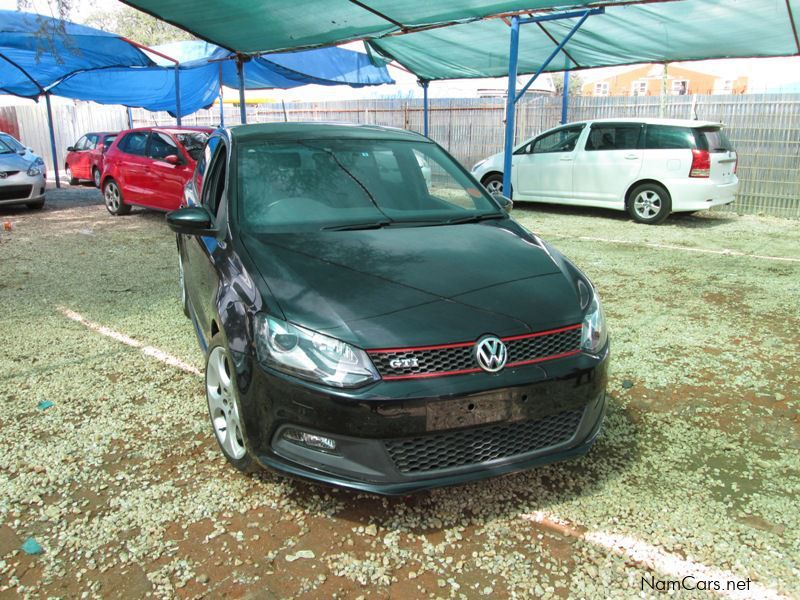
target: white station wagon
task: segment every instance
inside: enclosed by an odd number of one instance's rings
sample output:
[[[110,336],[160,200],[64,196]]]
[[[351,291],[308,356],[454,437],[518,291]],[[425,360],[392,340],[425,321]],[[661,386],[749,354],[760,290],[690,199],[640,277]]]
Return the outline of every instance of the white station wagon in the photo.
[[[738,189],[737,156],[724,133],[722,124],[704,121],[654,119],[605,119],[568,124],[549,130],[516,146],[512,160],[512,189],[514,202],[531,201],[626,210],[635,221],[650,224],[660,223],[672,212],[695,211],[733,202]],[[471,172],[491,192],[502,192],[503,156],[502,152],[476,163]]]

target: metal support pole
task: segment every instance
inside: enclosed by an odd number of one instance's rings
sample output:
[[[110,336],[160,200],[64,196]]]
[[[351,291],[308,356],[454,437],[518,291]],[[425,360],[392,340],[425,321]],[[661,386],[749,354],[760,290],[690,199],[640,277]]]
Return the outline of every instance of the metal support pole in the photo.
[[[128,128],[131,129],[133,128],[133,118],[132,111],[131,107],[127,107]]]
[[[53,165],[56,187],[60,189],[60,184],[59,165],[57,153],[54,126],[50,97],[50,93],[45,93],[45,99],[48,119],[50,140]]]
[[[515,106],[516,102],[516,85],[518,64],[519,34],[520,18],[514,15],[511,20],[510,48],[509,55],[508,84],[506,108],[506,121],[505,125],[503,187],[502,191],[505,196],[512,198],[511,178],[514,135]]]
[[[241,57],[237,55],[236,61],[237,71],[239,82],[239,92],[240,114],[240,119],[242,124],[246,124],[247,120],[245,98],[245,91],[244,64]]]
[[[429,100],[428,93],[429,81],[425,80],[419,80],[419,84],[423,87],[423,135],[428,138],[429,135]]]
[[[562,107],[561,119],[560,122],[562,125],[567,123],[568,119],[569,83],[569,70],[565,70],[563,77]]]
[[[219,91],[218,98],[219,102],[220,120],[220,127],[225,128],[224,117],[223,89],[223,66],[221,61],[219,64]]]
[[[175,63],[175,78],[176,100],[176,113],[177,125],[181,127],[181,107],[180,84],[180,72],[179,63]]]

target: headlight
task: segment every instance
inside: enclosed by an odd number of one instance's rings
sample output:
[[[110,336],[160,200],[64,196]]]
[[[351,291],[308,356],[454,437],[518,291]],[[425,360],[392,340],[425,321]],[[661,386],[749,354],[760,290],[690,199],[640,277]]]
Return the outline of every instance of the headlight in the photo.
[[[481,167],[486,161],[486,159],[483,159],[475,164],[472,168],[472,169],[470,170],[475,171]]]
[[[42,172],[40,167],[35,165],[32,165],[27,171],[27,175],[32,177],[40,175]]]
[[[593,298],[582,323],[581,350],[589,353],[596,354],[605,346],[608,339],[608,335],[602,305],[596,292],[593,292]]]
[[[355,387],[380,378],[366,352],[334,338],[285,322],[264,314],[257,314],[256,319],[256,347],[258,359],[262,364],[293,375],[328,385],[345,388]]]

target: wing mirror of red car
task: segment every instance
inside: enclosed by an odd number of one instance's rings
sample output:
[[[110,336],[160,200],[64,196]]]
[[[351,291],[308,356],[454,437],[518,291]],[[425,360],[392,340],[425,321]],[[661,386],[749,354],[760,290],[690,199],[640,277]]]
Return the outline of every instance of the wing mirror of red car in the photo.
[[[192,207],[186,207],[167,213],[166,218],[167,223],[171,230],[177,233],[187,235],[197,235],[201,236],[210,235],[214,235],[218,232],[213,228],[213,220],[211,215],[205,207],[197,206]]]
[[[181,159],[177,156],[178,155],[172,154],[165,157],[164,161],[172,165],[177,165],[182,163]]]
[[[66,148],[67,152],[74,152],[75,150],[74,146],[70,146]]]

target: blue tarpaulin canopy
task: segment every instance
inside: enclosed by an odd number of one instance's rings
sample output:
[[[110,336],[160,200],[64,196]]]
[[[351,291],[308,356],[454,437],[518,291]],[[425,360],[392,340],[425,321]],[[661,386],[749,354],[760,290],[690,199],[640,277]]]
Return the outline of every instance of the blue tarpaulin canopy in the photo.
[[[29,13],[1,10],[0,15],[0,91],[19,96],[35,98],[47,91],[53,84],[74,73],[96,69],[133,66],[142,67],[153,66],[153,61],[139,49],[119,36],[69,22]]]
[[[280,54],[271,54],[254,57],[244,64],[245,89],[291,88],[309,84],[326,85],[347,85],[353,87],[394,83],[384,66],[375,66],[367,54],[334,47]],[[145,68],[110,69],[73,74],[53,88],[53,93],[71,98],[146,108],[153,111],[165,110],[176,116],[176,82],[172,63],[155,55],[156,66]],[[158,46],[154,49],[180,62],[180,115],[187,115],[212,104],[218,95],[220,84],[235,88],[240,87],[234,54],[217,46],[200,41],[184,41]]]

